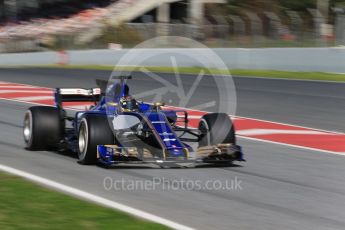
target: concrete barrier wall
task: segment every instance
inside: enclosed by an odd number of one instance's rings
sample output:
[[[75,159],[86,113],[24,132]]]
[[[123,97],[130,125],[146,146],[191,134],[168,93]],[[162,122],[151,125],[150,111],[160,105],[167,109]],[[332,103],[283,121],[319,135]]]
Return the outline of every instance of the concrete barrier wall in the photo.
[[[345,48],[276,48],[254,49],[230,48],[219,48],[213,50],[224,62],[228,68],[235,69],[266,69],[296,71],[313,71],[330,72],[345,73]],[[152,66],[172,66],[170,57],[178,52],[177,61],[179,66],[202,66],[210,62],[208,55],[208,51],[203,49],[137,49],[132,52],[133,57],[151,56],[140,62],[141,65]],[[116,65],[129,50],[96,50],[74,51],[68,51],[68,59],[70,64],[82,65],[86,64],[101,65]],[[54,64],[66,61],[66,57],[56,52],[39,52],[37,53],[5,54],[0,54],[0,65],[6,66],[13,65],[43,65]],[[197,53],[199,60],[194,59],[187,55],[192,52]]]

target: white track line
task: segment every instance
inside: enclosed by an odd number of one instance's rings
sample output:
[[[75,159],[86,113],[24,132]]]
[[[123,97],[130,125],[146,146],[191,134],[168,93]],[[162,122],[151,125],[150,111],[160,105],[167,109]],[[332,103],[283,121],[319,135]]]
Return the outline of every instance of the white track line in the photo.
[[[0,83],[0,88],[4,88],[7,89],[5,88],[16,89],[35,89],[35,87],[31,86],[15,85],[1,85]]]
[[[49,105],[38,103],[39,102],[26,101],[18,100],[11,98],[4,98],[0,96],[0,100],[15,102],[17,102],[25,104],[33,105],[42,106],[51,106],[53,105]]]
[[[0,94],[13,93],[35,93],[50,94],[50,95],[53,94],[53,91],[49,90],[0,90]]]
[[[0,82],[0,85],[11,85],[24,86],[28,87],[32,88],[30,87],[36,88],[50,90],[54,90],[54,88],[50,88],[41,86],[37,86],[28,84],[17,83],[9,82]]]
[[[246,117],[240,116],[236,116],[237,118],[248,119],[258,121],[281,125],[293,127],[306,129],[318,131],[328,133],[334,134],[345,135],[345,133],[343,132],[329,130],[325,130],[316,128],[314,128],[303,126],[293,124],[289,124],[281,122],[270,121],[261,119]]]
[[[54,97],[52,96],[31,96],[27,97],[20,97],[14,98],[15,100],[24,101],[34,101],[49,100],[54,100]]]
[[[185,230],[194,230],[192,228],[158,216],[139,210],[120,203],[115,202],[87,192],[65,185],[42,177],[7,166],[0,164],[0,171],[2,171],[21,177],[39,184],[41,184],[49,187],[63,192],[98,204],[103,206],[121,211],[143,219],[144,219],[158,223],[174,229]]]
[[[332,154],[336,155],[345,156],[345,152],[337,152],[326,150],[319,149],[315,148],[307,147],[296,145],[279,142],[272,141],[261,139],[250,137],[243,136],[237,135],[237,137],[244,139],[245,139],[258,142],[264,142],[264,143],[280,145],[284,146],[291,147],[299,149],[308,150],[319,152]]]
[[[277,78],[264,77],[246,76],[242,76],[234,74],[232,77],[239,78],[250,78],[255,79],[272,80],[290,81],[297,81],[308,82],[323,83],[340,84],[344,84],[345,82],[337,81],[325,80],[321,80],[305,79],[301,79]],[[345,74],[338,73],[334,73],[339,75],[343,75]],[[231,74],[231,71],[230,72]]]
[[[332,135],[331,133],[327,133],[318,131],[310,130],[290,130],[272,129],[248,129],[244,130],[239,130],[235,132],[239,135],[246,136],[266,135],[281,134],[293,134],[300,135],[298,134],[305,135]]]
[[[188,115],[188,119],[193,120],[197,120],[195,119],[199,120],[202,116],[203,115]],[[230,116],[232,120],[240,120],[243,118],[232,117],[234,116],[228,115]],[[184,118],[184,116],[179,116],[179,118]]]

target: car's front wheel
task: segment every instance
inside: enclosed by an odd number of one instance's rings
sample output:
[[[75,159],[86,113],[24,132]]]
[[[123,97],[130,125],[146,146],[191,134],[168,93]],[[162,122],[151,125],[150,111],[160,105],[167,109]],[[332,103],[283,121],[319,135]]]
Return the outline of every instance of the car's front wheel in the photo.
[[[203,116],[199,124],[199,129],[201,134],[199,142],[199,147],[215,145],[225,143],[236,144],[235,131],[234,127],[230,118],[227,114],[223,113],[211,113]]]
[[[79,163],[84,164],[97,164],[97,145],[110,145],[114,144],[114,136],[112,131],[109,125],[108,120],[106,116],[98,115],[89,115],[84,116],[81,121],[79,128],[78,137],[78,153]]]

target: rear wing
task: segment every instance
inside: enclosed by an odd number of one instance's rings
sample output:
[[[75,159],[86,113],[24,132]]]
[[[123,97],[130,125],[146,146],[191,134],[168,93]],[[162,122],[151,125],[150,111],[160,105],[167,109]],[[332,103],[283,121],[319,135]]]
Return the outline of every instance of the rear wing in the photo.
[[[82,88],[57,88],[56,87],[54,97],[55,95],[55,103],[57,107],[62,108],[62,103],[65,102],[93,102],[95,103],[99,101],[101,97],[101,89],[99,88],[84,89]]]

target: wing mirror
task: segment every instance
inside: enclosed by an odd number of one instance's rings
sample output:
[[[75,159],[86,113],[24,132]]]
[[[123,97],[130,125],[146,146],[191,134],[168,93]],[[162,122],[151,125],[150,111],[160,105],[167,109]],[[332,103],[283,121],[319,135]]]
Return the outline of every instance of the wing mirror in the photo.
[[[164,102],[154,102],[153,105],[153,109],[158,110],[156,111],[161,110],[161,107],[166,105],[165,104]]]
[[[154,102],[153,105],[154,107],[158,107],[165,106],[165,103],[163,102]]]

